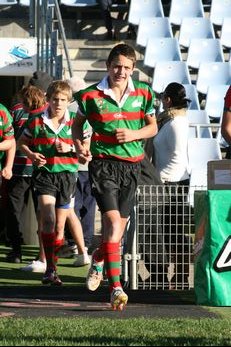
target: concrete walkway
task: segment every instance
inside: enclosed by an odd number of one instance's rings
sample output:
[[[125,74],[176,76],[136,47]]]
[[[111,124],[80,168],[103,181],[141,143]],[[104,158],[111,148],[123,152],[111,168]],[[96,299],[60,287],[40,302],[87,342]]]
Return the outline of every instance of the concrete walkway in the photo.
[[[131,290],[126,290],[129,297],[129,302],[125,310],[121,312],[113,312],[109,303],[109,297],[108,288],[104,286],[96,292],[88,292],[85,287],[79,286],[46,287],[40,286],[30,286],[10,287],[2,286],[0,289],[0,317],[10,316],[23,317],[62,317],[69,316],[73,317],[112,318],[136,318],[140,317],[151,318],[191,318],[195,319],[204,318],[214,318],[219,317],[215,314],[210,312],[205,308],[195,305],[192,292],[179,292]]]

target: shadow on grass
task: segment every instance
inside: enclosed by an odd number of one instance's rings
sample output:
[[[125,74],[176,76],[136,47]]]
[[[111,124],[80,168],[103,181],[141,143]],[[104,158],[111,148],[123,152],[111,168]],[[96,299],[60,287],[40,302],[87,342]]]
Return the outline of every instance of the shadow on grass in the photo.
[[[13,269],[10,267],[2,267],[0,266],[1,279],[4,279],[4,283],[7,283],[6,279],[11,280],[9,283],[12,283],[12,279],[15,285],[17,282],[22,280],[30,282],[35,280],[41,282],[41,279],[43,275],[40,273],[29,272],[23,271],[19,269]],[[72,284],[84,284],[85,282],[85,278],[76,276],[62,274],[62,281],[65,283]],[[22,284],[25,285],[25,283]],[[30,285],[30,283],[27,284]]]

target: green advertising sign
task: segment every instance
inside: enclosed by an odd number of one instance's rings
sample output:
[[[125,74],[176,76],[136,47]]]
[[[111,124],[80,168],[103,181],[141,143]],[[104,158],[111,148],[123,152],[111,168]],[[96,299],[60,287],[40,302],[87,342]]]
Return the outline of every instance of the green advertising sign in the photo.
[[[208,191],[201,191],[195,192],[195,244],[194,248],[195,260],[194,285],[197,304],[212,306],[231,306],[231,190],[210,190]]]

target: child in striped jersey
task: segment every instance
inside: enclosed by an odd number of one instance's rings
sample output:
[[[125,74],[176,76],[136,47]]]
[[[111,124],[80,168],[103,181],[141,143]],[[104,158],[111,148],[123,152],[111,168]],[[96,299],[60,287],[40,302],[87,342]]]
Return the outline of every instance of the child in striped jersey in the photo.
[[[6,202],[7,206],[6,219],[6,238],[8,243],[11,248],[10,252],[6,256],[6,262],[19,263],[22,261],[22,249],[21,244],[23,244],[23,230],[24,226],[22,222],[22,214],[24,209],[28,202],[28,198],[31,193],[35,210],[36,210],[37,202],[33,187],[32,180],[33,165],[29,158],[17,148],[14,160],[13,171],[13,176],[6,184],[7,197]],[[35,71],[28,83],[28,85],[23,87],[12,99],[12,104],[10,110],[11,115],[13,119],[13,124],[16,142],[22,132],[23,127],[31,113],[41,113],[46,106],[46,102],[45,93],[49,84],[54,80],[51,76],[45,72],[39,71]],[[36,266],[36,271],[45,267],[40,258],[32,265]],[[21,100],[26,92],[27,106],[25,110]]]
[[[102,242],[99,248],[92,255],[92,263],[86,280],[87,288],[92,291],[98,288],[102,279],[103,266],[105,266],[110,288],[111,305],[114,310],[122,310],[127,303],[128,298],[120,282],[120,243],[130,214],[140,172],[140,163],[144,156],[143,139],[154,136],[157,131],[154,108],[155,94],[147,83],[132,80],[131,76],[135,68],[136,56],[134,49],[126,44],[118,44],[111,51],[106,62],[108,73],[103,80],[75,94],[75,98],[79,106],[78,112],[74,122],[72,130],[77,152],[87,160],[93,157],[89,164],[89,174],[91,182],[92,190],[102,215]],[[90,149],[83,146],[80,140],[82,136],[81,129],[87,119],[93,130]]]
[[[33,178],[33,182],[38,198],[38,205],[40,213],[41,233],[46,259],[47,268],[42,281],[42,284],[61,285],[62,283],[57,273],[57,255],[59,250],[63,243],[64,231],[64,227],[75,189],[76,181],[76,173],[78,166],[76,154],[73,149],[73,142],[71,134],[71,128],[75,114],[68,111],[67,108],[72,97],[72,92],[67,82],[63,81],[55,81],[50,84],[47,91],[47,98],[49,106],[46,111],[29,119],[19,140],[19,145],[22,151],[32,160],[34,167]]]
[[[8,110],[4,105],[0,104],[0,172],[2,177],[8,180],[12,177],[12,170],[15,151],[16,146],[15,145],[14,130],[12,124],[12,118]]]

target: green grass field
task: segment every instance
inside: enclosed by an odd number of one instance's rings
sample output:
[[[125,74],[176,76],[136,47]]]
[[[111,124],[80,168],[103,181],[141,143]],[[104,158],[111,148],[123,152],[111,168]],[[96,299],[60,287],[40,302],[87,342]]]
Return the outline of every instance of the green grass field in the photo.
[[[193,319],[183,318],[168,319],[146,318],[142,317],[136,318],[112,319],[114,318],[85,318],[76,316],[31,318],[0,317],[0,346],[7,346],[96,346],[164,346],[168,345],[173,346],[231,346],[231,308],[227,307],[211,308],[207,307],[206,309],[217,314],[217,318],[207,318]],[[35,287],[40,286],[41,274],[29,274],[18,269],[33,258],[37,253],[37,247],[28,246],[24,246],[23,255],[23,264],[11,264],[4,262],[4,257],[7,249],[0,245],[0,293],[2,288],[17,286],[20,290],[20,286]],[[64,282],[64,286],[79,286],[84,288],[85,276],[87,271],[87,267],[77,268],[72,267],[73,259],[65,259],[61,258],[58,267],[60,276]]]

